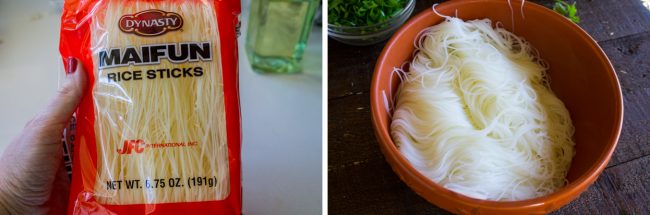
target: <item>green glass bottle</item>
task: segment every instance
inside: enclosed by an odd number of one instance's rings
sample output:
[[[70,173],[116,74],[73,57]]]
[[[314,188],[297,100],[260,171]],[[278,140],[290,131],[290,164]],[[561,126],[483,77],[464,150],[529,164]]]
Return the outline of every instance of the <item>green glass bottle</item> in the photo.
[[[296,73],[301,71],[301,61],[309,34],[311,30],[314,15],[320,0],[253,0],[250,14],[247,34],[246,47],[249,60],[254,70],[261,73]]]

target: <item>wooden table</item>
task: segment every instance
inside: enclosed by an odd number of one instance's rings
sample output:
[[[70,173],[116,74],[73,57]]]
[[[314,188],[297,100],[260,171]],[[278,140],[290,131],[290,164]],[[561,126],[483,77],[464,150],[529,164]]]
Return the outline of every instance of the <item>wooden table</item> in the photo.
[[[650,10],[644,6],[640,0],[578,0],[578,14],[582,20],[580,26],[585,30],[598,42],[614,65],[624,93],[625,115],[622,133],[616,150],[608,166],[593,185],[577,199],[554,213],[557,214],[650,214],[650,111],[650,69]],[[328,204],[330,214],[447,214],[449,213],[429,203],[409,189],[390,168],[379,148],[372,129],[369,102],[369,90],[375,63],[385,42],[369,46],[357,47],[345,45],[329,38],[328,128],[329,132],[328,142]],[[432,4],[440,1],[418,0],[414,14],[430,8]],[[539,0],[534,2],[552,8],[553,0]]]

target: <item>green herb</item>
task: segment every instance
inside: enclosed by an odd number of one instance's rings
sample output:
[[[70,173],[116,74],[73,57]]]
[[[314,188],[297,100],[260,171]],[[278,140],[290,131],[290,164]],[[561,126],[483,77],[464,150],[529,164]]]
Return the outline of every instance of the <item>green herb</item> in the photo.
[[[404,9],[407,0],[328,0],[328,21],[334,25],[345,26],[366,26],[380,23],[389,19]]]
[[[560,0],[556,0],[553,10],[563,15],[568,18],[575,23],[579,23],[580,19],[576,14],[577,12],[576,3],[574,0],[573,4],[569,4],[564,1]]]

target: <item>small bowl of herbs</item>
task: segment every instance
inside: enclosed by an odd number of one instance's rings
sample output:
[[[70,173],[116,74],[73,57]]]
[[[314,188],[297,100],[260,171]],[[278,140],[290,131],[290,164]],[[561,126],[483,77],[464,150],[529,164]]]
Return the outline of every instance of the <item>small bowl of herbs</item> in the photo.
[[[387,39],[409,18],[415,6],[415,0],[328,0],[328,35],[334,39],[343,43],[351,45],[368,45],[377,43]]]

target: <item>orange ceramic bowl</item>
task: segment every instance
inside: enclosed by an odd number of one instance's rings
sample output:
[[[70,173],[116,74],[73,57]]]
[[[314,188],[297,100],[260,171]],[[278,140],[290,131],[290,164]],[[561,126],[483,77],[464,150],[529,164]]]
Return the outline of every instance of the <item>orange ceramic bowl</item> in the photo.
[[[457,14],[459,18],[466,20],[488,18],[495,22],[501,22],[505,28],[526,39],[538,50],[542,57],[550,66],[549,74],[552,89],[565,104],[570,112],[575,128],[576,153],[567,177],[568,185],[549,195],[528,200],[504,202],[480,200],[464,196],[443,188],[418,172],[398,150],[390,135],[391,120],[385,107],[383,93],[390,97],[394,93],[399,83],[399,78],[391,77],[393,68],[411,60],[414,51],[413,42],[420,31],[425,28],[440,23],[443,19],[430,10],[426,10],[410,20],[397,31],[386,45],[376,64],[371,89],[371,99],[372,117],[376,135],[383,153],[395,172],[411,189],[430,202],[451,212],[465,214],[469,213],[510,214],[544,214],[558,209],[576,198],[594,182],[606,166],[615,148],[621,131],[623,115],[623,103],[619,83],[613,67],[604,53],[598,45],[587,33],[564,17],[544,7],[531,3],[524,3],[522,17],[520,1],[512,1],[511,8],[506,0],[466,0],[447,2],[437,5],[436,9],[439,13],[449,15]]]

